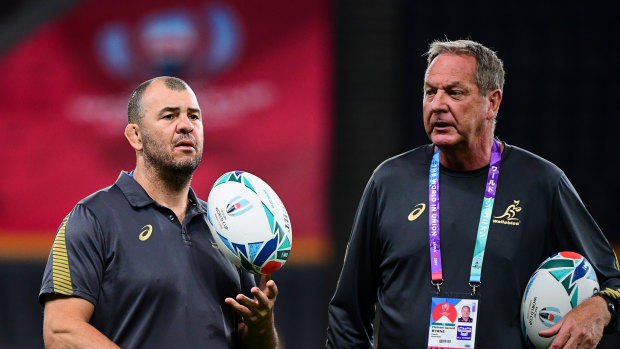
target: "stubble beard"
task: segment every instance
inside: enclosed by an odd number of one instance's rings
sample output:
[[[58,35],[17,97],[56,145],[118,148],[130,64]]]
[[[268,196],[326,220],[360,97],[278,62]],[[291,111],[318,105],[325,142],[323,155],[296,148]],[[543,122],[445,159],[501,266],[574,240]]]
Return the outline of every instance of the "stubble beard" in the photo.
[[[143,133],[142,142],[143,140],[143,152],[145,160],[147,166],[152,168],[165,182],[173,186],[181,186],[190,181],[201,160],[202,152],[197,150],[196,156],[190,159],[175,159],[172,151],[162,144],[158,143],[147,134]],[[170,149],[175,148],[170,143]],[[186,138],[190,138],[189,134]]]

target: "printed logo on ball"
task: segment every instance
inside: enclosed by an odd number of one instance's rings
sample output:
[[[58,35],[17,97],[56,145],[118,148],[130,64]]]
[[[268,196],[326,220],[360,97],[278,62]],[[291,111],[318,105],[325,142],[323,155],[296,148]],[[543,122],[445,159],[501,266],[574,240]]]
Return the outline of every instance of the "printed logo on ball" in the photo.
[[[284,225],[286,230],[290,235],[291,231],[291,226],[288,214],[287,214],[285,209],[283,205],[282,206],[283,215]]]
[[[223,212],[217,207],[215,207],[215,215],[220,226],[227,230],[229,229],[226,223],[226,218]]]
[[[556,323],[562,318],[562,314],[559,308],[555,307],[544,307],[539,313],[539,318],[543,325],[550,327],[554,325]]]
[[[228,203],[226,209],[226,213],[231,216],[238,216],[250,210],[253,206],[248,200],[243,198],[240,196],[236,196]]]
[[[528,308],[527,316],[528,322],[531,327],[538,311],[538,308],[536,304],[537,302],[537,298],[539,297],[534,296],[528,305],[527,310]]]

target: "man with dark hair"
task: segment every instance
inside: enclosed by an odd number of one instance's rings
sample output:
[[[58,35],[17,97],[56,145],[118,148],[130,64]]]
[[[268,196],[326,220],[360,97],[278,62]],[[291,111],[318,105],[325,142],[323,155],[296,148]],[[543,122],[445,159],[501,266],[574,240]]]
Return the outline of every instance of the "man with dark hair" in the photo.
[[[328,348],[417,348],[438,347],[521,348],[526,346],[521,333],[520,303],[528,280],[541,262],[559,251],[574,251],[586,257],[591,263],[603,290],[571,310],[555,325],[539,334],[546,337],[556,335],[551,348],[593,348],[600,341],[604,330],[615,331],[620,327],[616,311],[620,306],[620,271],[615,253],[563,172],[553,164],[527,151],[499,140],[494,135],[496,118],[503,95],[504,73],[503,64],[493,51],[476,42],[465,40],[431,43],[423,90],[423,123],[431,143],[386,160],[372,174],[358,208],[339,281],[328,311]],[[456,325],[457,315],[456,304],[476,305],[476,316],[472,318],[472,325]]]
[[[161,80],[168,89],[175,91],[182,91],[190,88],[185,81],[175,77],[158,77],[146,81],[137,86],[131,95],[128,104],[128,124],[139,124],[143,113],[141,106],[142,97],[147,87],[155,80]]]
[[[238,269],[216,248],[206,223],[206,203],[198,198],[190,186],[191,179],[202,158],[203,138],[202,114],[195,94],[184,81],[171,77],[158,77],[139,85],[130,98],[125,136],[136,153],[136,170],[121,173],[116,183],[80,201],[63,221],[56,235],[45,272],[39,298],[44,308],[44,340],[47,348],[271,348],[275,348],[278,340],[274,325],[273,308],[278,293],[276,284],[266,276],[262,277],[260,286],[256,287],[253,276]]]

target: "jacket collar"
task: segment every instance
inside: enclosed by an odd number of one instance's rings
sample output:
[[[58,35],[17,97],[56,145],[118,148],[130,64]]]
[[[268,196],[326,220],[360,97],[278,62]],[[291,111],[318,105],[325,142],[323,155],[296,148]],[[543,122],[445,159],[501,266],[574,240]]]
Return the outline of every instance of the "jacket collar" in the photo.
[[[138,182],[134,180],[133,176],[129,173],[122,170],[115,184],[117,185],[132,207],[139,208],[147,206],[152,204],[160,206],[156,201],[151,198]],[[188,210],[195,208],[202,213],[207,212],[201,200],[198,199],[193,189],[190,187],[188,197],[189,201]]]

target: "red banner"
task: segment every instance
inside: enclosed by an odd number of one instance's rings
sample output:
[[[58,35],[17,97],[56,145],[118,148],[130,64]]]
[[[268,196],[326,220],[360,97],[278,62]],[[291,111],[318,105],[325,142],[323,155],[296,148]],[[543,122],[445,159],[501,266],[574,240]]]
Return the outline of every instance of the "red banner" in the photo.
[[[205,200],[212,184],[221,173],[233,170],[248,171],[264,179],[281,197],[291,217],[294,240],[290,261],[310,262],[323,260],[328,252],[329,241],[327,203],[331,137],[331,64],[329,14],[327,1],[175,1],[144,1],[98,0],[84,3],[57,19],[44,25],[0,57],[0,78],[4,87],[0,97],[3,113],[0,161],[3,179],[0,183],[0,256],[45,257],[59,222],[81,198],[114,182],[121,170],[133,170],[136,157],[123,135],[126,119],[126,105],[131,91],[141,82],[157,75],[173,75],[185,79],[196,93],[204,113],[205,147],[203,161],[193,178],[192,187]]]

